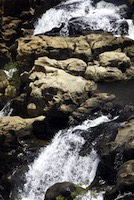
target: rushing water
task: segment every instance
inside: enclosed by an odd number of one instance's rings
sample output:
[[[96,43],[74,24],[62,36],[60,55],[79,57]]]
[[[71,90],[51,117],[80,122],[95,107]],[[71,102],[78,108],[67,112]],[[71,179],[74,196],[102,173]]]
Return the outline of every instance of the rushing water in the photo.
[[[67,130],[59,131],[55,136],[51,143],[46,147],[42,149],[39,155],[31,165],[29,166],[29,170],[26,174],[26,182],[23,189],[20,193],[22,200],[43,200],[45,192],[50,186],[57,182],[67,181],[80,184],[83,186],[89,185],[93,180],[95,176],[99,160],[98,155],[93,148],[89,156],[80,156],[79,153],[80,150],[85,141],[81,135],[81,131],[88,131],[89,128],[96,126],[102,123],[111,121],[106,116],[102,116],[94,120],[85,120],[82,124],[75,127],[72,127]],[[89,192],[81,199],[85,200],[88,198],[94,199]],[[103,199],[101,192],[96,199],[100,200]]]
[[[122,26],[123,23],[127,24],[128,28],[128,30],[126,34],[130,37],[134,39],[134,25],[132,21],[133,20],[127,19],[125,21],[126,13],[128,9],[127,5],[123,4],[123,3],[117,6],[115,4],[103,1],[99,1],[99,2],[95,4],[94,1],[90,0],[68,0],[54,7],[45,12],[42,17],[38,21],[35,28],[34,32],[35,36],[37,34],[45,33],[52,30],[52,29],[56,27],[61,27],[64,23],[64,25],[61,29],[60,34],[63,35],[68,35],[69,33],[68,27],[71,19],[77,19],[79,20],[78,24],[80,28],[84,30],[88,28],[88,29],[95,30],[102,30],[110,32],[117,35],[124,34]]]
[[[10,101],[8,101],[2,109],[1,111],[0,109],[0,117],[9,116],[10,116],[13,110],[10,106]]]

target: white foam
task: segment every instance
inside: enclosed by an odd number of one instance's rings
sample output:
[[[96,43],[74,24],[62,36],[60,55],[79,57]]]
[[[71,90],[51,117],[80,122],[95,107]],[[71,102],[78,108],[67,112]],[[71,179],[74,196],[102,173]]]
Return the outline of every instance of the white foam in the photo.
[[[45,192],[50,186],[57,182],[68,181],[80,184],[84,186],[88,186],[93,180],[95,176],[99,160],[97,153],[93,149],[90,154],[91,155],[85,156],[80,156],[79,153],[80,150],[85,141],[80,134],[80,130],[87,130],[91,127],[97,126],[98,124],[109,121],[108,117],[102,116],[94,120],[87,120],[80,125],[73,128],[69,128],[68,130],[60,131],[56,134],[50,145],[42,149],[39,155],[35,160],[32,165],[29,166],[29,170],[26,174],[26,182],[24,186],[23,191],[21,191],[21,196],[22,200],[43,200]],[[99,195],[103,196],[100,193]]]
[[[84,21],[84,23],[80,26],[84,26],[85,23],[87,27],[82,27],[84,28],[88,27],[93,30],[99,30],[101,29],[105,31],[112,32],[114,33],[117,28],[118,30],[118,24],[119,24],[124,20],[125,12],[126,5],[125,4],[118,6],[114,5],[114,4],[103,1],[98,2],[96,5],[92,5],[93,0],[68,0],[53,8],[47,11],[43,15],[38,21],[35,27],[34,34],[34,35],[48,32],[49,31],[56,27],[60,27],[64,22],[65,26],[61,29],[61,35],[68,35],[68,21],[72,18],[82,17]],[[133,26],[132,20],[128,20],[129,30],[129,37],[133,38],[134,36],[132,28]]]
[[[1,111],[0,109],[0,117],[9,116],[10,116],[13,110],[10,106],[10,101],[8,101],[5,105]]]

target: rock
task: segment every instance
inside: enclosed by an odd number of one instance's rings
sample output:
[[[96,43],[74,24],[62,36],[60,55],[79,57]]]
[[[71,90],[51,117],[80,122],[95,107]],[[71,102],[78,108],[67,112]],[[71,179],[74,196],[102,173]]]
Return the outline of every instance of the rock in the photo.
[[[82,120],[86,119],[86,117],[90,115],[105,103],[111,101],[115,99],[115,97],[116,96],[105,93],[98,93],[96,94],[92,97],[88,99],[78,107],[79,108],[75,110],[70,117],[70,123],[72,123],[76,121],[79,122]]]
[[[73,36],[76,35],[81,35],[85,32],[90,33],[92,32],[91,27],[89,25],[89,18],[83,17],[74,17],[76,18],[72,18],[68,21],[68,25],[69,35]]]
[[[39,59],[35,61],[35,69],[36,71],[40,71],[45,72],[46,70],[45,71],[45,66],[52,68],[50,67],[52,67],[60,69],[62,69],[67,72],[73,75],[80,76],[80,75],[84,75],[84,73],[86,69],[87,65],[84,61],[80,59],[72,58],[64,60],[60,60],[50,59],[47,57],[39,57],[41,58],[37,58]]]
[[[13,98],[16,97],[16,88],[14,86],[10,85],[8,85],[5,90],[5,94],[4,95],[9,98]]]
[[[37,60],[38,57],[41,57],[46,56],[50,58],[59,60],[64,60],[70,58],[77,58],[81,59],[86,62],[93,61],[93,58],[96,59],[100,53],[107,51],[112,51],[118,49],[123,49],[128,46],[133,45],[133,40],[127,38],[119,37],[117,38],[109,34],[90,34],[90,35],[75,37],[56,37],[42,36],[44,35],[38,36],[33,36],[21,38],[18,40],[17,51],[18,52],[17,59],[19,61],[20,65],[21,73],[25,70],[29,71],[33,65],[35,59]],[[129,67],[130,65],[130,59],[126,57],[124,53],[119,56],[124,55],[125,59],[126,59],[125,62],[128,62]],[[125,68],[126,66],[127,63],[125,63]],[[115,54],[116,56],[116,51]],[[118,64],[119,66],[119,61]],[[121,68],[121,63],[120,66]]]
[[[37,65],[36,67],[36,63],[35,61],[35,66],[31,72],[29,77],[29,81],[30,83],[27,89],[27,90],[31,92],[29,93],[30,97],[27,104],[27,110],[29,114],[29,116],[37,116],[41,114],[43,114],[55,117],[56,117],[58,113],[58,116],[66,115],[67,116],[71,113],[83,102],[88,98],[89,94],[93,92],[96,88],[96,87],[95,83],[91,81],[87,81],[81,77],[77,77],[65,72],[61,69],[56,68],[45,65],[40,67]],[[45,73],[41,72],[44,71]]]
[[[132,61],[134,62],[134,45],[133,45],[129,47],[127,47],[124,49],[124,53],[126,53],[126,54],[131,60]]]
[[[0,93],[4,93],[5,89],[9,84],[8,78],[6,74],[3,70],[0,70]]]
[[[128,35],[129,27],[128,22],[126,20],[122,20],[119,22],[115,22],[115,24],[113,24],[113,25],[114,33],[113,31],[114,35]]]
[[[18,40],[18,46],[17,50],[18,54],[17,58],[22,66],[24,67],[23,70],[25,70],[27,65],[27,71],[30,70],[31,66],[32,66],[34,61],[33,59],[37,59],[39,57],[47,56],[47,57],[59,60],[59,59],[62,60],[67,59],[71,57],[75,58],[79,58],[85,61],[89,61],[92,60],[92,53],[89,45],[84,36],[80,36],[79,38],[59,37],[39,36],[32,36],[30,37],[22,38]],[[20,68],[21,70],[21,65]]]
[[[3,148],[3,146],[13,146],[19,144],[17,143],[22,141],[20,140],[25,140],[25,138],[31,137],[32,139],[33,135],[33,123],[37,121],[41,121],[43,124],[43,122],[45,118],[44,116],[40,116],[35,118],[24,119],[20,117],[16,116],[7,116],[3,117],[0,117],[0,137],[2,142],[1,143],[1,148]]]
[[[119,37],[117,38],[112,35],[108,34],[91,34],[87,36],[87,41],[90,42],[91,47],[92,51],[93,54],[95,58],[97,58],[99,54],[100,54],[106,51],[111,51],[121,48],[119,49],[124,49],[125,47],[134,45],[134,41],[128,38],[123,37]]]
[[[114,81],[118,81],[124,79],[123,73],[118,68],[114,67],[101,67],[100,65],[100,67],[96,65],[92,65],[94,66],[88,66],[85,73],[85,78],[88,80],[94,80],[95,82],[98,81],[110,82]]]
[[[57,183],[51,186],[46,192],[44,200],[55,200],[59,198],[59,199],[62,198],[62,199],[64,198],[66,200],[72,200],[79,194],[86,191],[86,190],[72,183],[68,182],[60,182],[62,183]]]
[[[118,133],[115,139],[116,145],[117,143],[120,147],[123,143],[124,144],[128,145],[127,144],[130,140],[131,138],[131,140],[134,139],[134,120],[133,118],[131,119],[126,123],[125,124],[125,125],[121,127],[118,131]],[[134,149],[134,146],[133,147]]]
[[[131,67],[127,69],[125,75],[124,79],[128,80],[133,79],[134,79],[134,66],[131,66]]]
[[[134,183],[134,160],[130,160],[126,162],[122,165],[121,166],[119,169],[118,173],[117,174],[117,189],[120,191],[132,191],[133,193]]]
[[[104,67],[115,67],[119,69],[123,72],[125,72],[127,67],[128,69],[130,66],[130,58],[125,55],[127,54],[118,52],[110,51],[112,52],[106,52],[102,53],[99,55],[100,65],[102,65]]]

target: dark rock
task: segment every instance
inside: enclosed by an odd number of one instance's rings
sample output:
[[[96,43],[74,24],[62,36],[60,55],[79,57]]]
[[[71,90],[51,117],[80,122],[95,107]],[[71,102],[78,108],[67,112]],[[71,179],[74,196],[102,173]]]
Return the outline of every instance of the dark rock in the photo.
[[[46,192],[44,200],[55,200],[59,197],[60,199],[60,197],[65,199],[66,200],[73,200],[73,198],[77,196],[77,195],[83,191],[86,191],[82,188],[79,188],[81,187],[75,185],[75,184],[68,182],[60,182],[62,183],[57,183],[50,187]],[[75,193],[74,197],[73,194],[73,193]]]

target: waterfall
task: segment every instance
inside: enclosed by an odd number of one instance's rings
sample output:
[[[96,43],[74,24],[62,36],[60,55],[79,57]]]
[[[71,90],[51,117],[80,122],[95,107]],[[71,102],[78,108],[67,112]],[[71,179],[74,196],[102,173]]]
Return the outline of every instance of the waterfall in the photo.
[[[133,35],[134,25],[132,21],[132,20],[125,19],[128,8],[127,5],[123,4],[123,3],[119,5],[118,6],[112,3],[106,2],[102,0],[95,4],[94,1],[90,0],[68,0],[62,3],[61,3],[53,8],[52,8],[47,11],[43,15],[38,21],[35,27],[34,34],[34,35],[48,32],[52,30],[54,28],[62,27],[59,34],[64,35],[68,35],[69,33],[69,26],[70,20],[76,20],[74,19],[79,20],[78,25],[81,29],[86,30],[84,29],[97,30],[102,30],[113,33],[113,34],[118,35],[125,34],[134,39],[134,33]],[[62,28],[63,23],[64,25]],[[75,21],[73,22],[76,23]],[[124,30],[127,29],[129,30]]]
[[[10,116],[13,110],[10,106],[10,101],[8,101],[2,109],[1,111],[0,109],[0,117],[9,116]]]
[[[85,156],[80,156],[79,153],[80,150],[85,141],[81,135],[82,131],[88,131],[92,127],[94,127],[102,123],[110,121],[108,117],[102,116],[94,120],[85,120],[82,124],[75,127],[71,127],[66,130],[62,130],[57,133],[49,145],[41,149],[39,155],[29,167],[29,169],[25,176],[26,182],[22,190],[20,190],[20,195],[22,200],[44,200],[44,195],[47,189],[55,183],[58,182],[68,181],[73,183],[80,184],[84,187],[88,186],[93,180],[95,176],[99,160],[98,156],[94,148],[89,155]],[[87,196],[81,197],[85,200],[89,197],[93,200],[89,191],[86,195]],[[97,199],[99,200],[103,199],[100,192]]]

